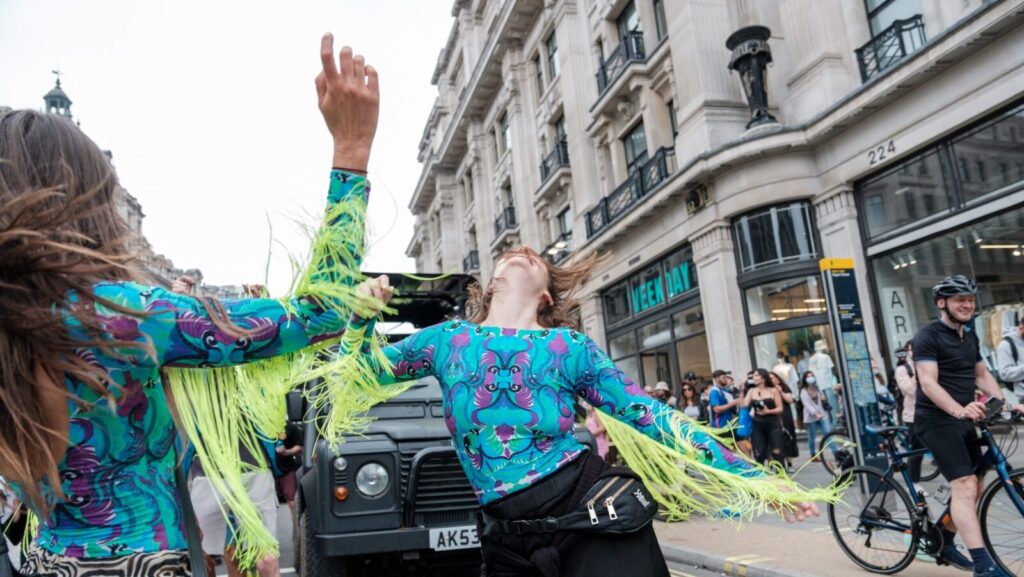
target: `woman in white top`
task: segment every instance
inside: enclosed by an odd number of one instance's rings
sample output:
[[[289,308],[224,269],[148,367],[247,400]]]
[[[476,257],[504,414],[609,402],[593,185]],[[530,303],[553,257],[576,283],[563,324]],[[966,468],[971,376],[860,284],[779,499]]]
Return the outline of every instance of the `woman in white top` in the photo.
[[[818,386],[816,376],[812,371],[808,370],[802,376],[800,382],[800,398],[803,405],[803,417],[807,435],[809,452],[812,456],[812,461],[818,461],[816,445],[816,437],[819,432],[823,436],[830,432],[831,428],[827,412],[822,403],[825,398]]]
[[[917,388],[917,383],[912,352],[912,343],[908,341],[905,346],[896,352],[897,364],[895,371],[895,380],[903,396],[902,415],[903,424],[909,427],[911,434],[911,449],[924,448],[923,444],[913,434],[913,428]],[[920,482],[922,457],[917,457],[909,460],[908,466],[911,477],[914,482]]]
[[[707,422],[707,416],[699,394],[696,391],[693,385],[687,382],[682,385],[681,393],[682,397],[677,408],[687,416],[696,421]]]

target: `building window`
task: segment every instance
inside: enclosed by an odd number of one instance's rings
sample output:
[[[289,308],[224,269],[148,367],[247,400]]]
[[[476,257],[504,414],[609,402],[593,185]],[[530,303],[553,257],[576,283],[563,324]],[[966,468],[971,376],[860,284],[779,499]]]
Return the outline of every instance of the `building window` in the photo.
[[[909,19],[921,13],[920,0],[865,0],[871,36],[875,37],[890,26],[897,20]]]
[[[556,142],[567,142],[567,136],[565,123],[565,119],[564,114],[555,121],[554,125],[556,137]]]
[[[502,201],[504,207],[511,207],[515,206],[513,192],[511,184],[507,184],[502,187]]]
[[[738,218],[734,224],[734,228],[741,265],[742,272],[750,272],[768,266],[817,259],[817,253],[813,236],[809,204],[801,202],[791,204],[771,207]]]
[[[559,235],[564,238],[572,236],[572,229],[573,213],[571,205],[560,212],[558,214],[556,218],[558,223]]]
[[[664,0],[653,0],[656,29],[657,38],[659,41],[663,39],[667,36],[667,22],[664,4]]]
[[[1013,141],[997,140],[994,135],[1000,130],[1012,133],[1016,130],[1024,130],[1024,106],[1019,106],[1014,109],[954,140],[952,145],[953,153],[961,172],[961,189],[965,202],[969,202],[994,191],[1015,183],[1001,169],[998,174],[990,175],[986,171],[987,166],[1001,166],[1012,162],[1019,165],[1024,159],[1024,147]],[[969,159],[974,159],[972,175],[968,175]],[[966,177],[973,176],[973,180]]]
[[[472,170],[467,170],[465,177],[465,187],[467,198],[467,206],[473,203],[475,199],[475,194],[473,182],[473,174]]]
[[[624,42],[631,32],[635,32],[640,30],[640,24],[639,15],[636,10],[634,2],[630,1],[622,10],[616,19],[617,30],[619,34],[620,40]]]
[[[507,112],[501,115],[498,121],[497,133],[496,136],[496,148],[499,160],[511,147],[511,138],[510,129]]]
[[[560,66],[558,58],[558,49],[555,32],[552,32],[545,42],[547,57],[549,74],[552,80],[560,74]]]
[[[1024,207],[1018,207],[1001,213],[987,216],[983,220],[953,228],[937,237],[904,246],[871,259],[878,306],[876,313],[883,322],[886,349],[890,353],[904,344],[923,326],[935,319],[936,311],[930,288],[944,276],[955,272],[970,275],[978,281],[980,292],[974,328],[981,341],[982,358],[993,361],[995,350],[1006,331],[1012,328],[1012,312],[1024,310],[1024,241],[1020,233],[1024,228]]]
[[[674,100],[670,100],[667,105],[668,107],[668,111],[672,132],[673,140],[677,139],[678,133],[678,124],[676,115],[676,111],[674,105]]]
[[[612,326],[632,317],[629,302],[629,282],[625,281],[606,291],[603,296],[605,319],[608,326]]]
[[[746,289],[745,292],[749,321],[752,325],[826,313],[825,296],[817,276],[806,276],[770,282]]]
[[[533,57],[533,65],[535,69],[535,74],[538,96],[539,97],[543,95],[545,87],[542,65],[540,55]]]
[[[627,173],[632,174],[642,166],[647,160],[647,148],[646,137],[643,122],[639,122],[622,140],[624,148],[627,167]]]
[[[903,227],[912,225],[949,208],[950,204],[947,185],[942,176],[943,172],[939,153],[934,152],[908,160],[902,165],[861,183],[858,188],[864,203],[864,220],[868,237],[877,237]],[[966,170],[966,164],[962,164],[961,170]]]

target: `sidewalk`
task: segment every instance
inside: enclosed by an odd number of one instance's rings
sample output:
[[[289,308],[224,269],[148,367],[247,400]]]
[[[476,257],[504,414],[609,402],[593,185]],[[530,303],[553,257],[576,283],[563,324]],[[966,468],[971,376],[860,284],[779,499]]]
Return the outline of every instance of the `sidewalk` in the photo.
[[[766,516],[745,524],[699,518],[688,521],[668,524],[655,521],[655,527],[666,559],[679,564],[696,566],[738,577],[864,577],[872,574],[853,563],[842,551],[831,533],[826,510],[822,505],[822,516],[797,524],[788,524],[778,517]],[[962,577],[968,574],[949,567],[938,567],[932,562],[917,560],[898,575],[908,577]],[[825,486],[831,478],[820,463],[811,463],[801,469],[807,458],[805,453],[797,461],[798,468],[795,479],[805,486]],[[930,494],[935,494],[939,481],[923,484]]]

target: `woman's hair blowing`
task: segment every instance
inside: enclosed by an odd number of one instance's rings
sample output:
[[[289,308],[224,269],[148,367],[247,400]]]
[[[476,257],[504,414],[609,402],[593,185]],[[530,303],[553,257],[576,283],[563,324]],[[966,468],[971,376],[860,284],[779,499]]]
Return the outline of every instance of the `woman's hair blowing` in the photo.
[[[45,509],[38,481],[48,475],[54,492],[60,492],[55,448],[67,440],[53,427],[53,416],[44,414],[43,397],[67,400],[65,378],[78,380],[104,396],[110,393],[111,384],[106,373],[79,353],[86,346],[110,352],[145,346],[102,338],[102,325],[95,313],[94,283],[104,280],[128,280],[134,276],[125,244],[127,230],[116,206],[117,180],[107,156],[70,121],[60,116],[30,111],[15,111],[0,115],[0,473],[19,484],[30,505]],[[73,316],[82,329],[75,339],[68,333],[67,315]],[[105,301],[101,304],[126,313],[134,312]],[[78,298],[73,306],[68,304],[69,294]]]
[[[538,324],[546,328],[568,327],[576,330],[580,329],[576,311],[578,304],[576,294],[581,285],[590,275],[592,270],[601,258],[595,253],[580,261],[561,266],[554,265],[530,248],[523,245],[504,252],[503,258],[513,254],[521,254],[540,259],[547,269],[548,279],[547,289],[552,298],[552,302],[544,304],[537,312]],[[470,286],[470,297],[467,304],[469,322],[479,323],[487,318],[493,295],[491,288],[484,289],[478,283]]]

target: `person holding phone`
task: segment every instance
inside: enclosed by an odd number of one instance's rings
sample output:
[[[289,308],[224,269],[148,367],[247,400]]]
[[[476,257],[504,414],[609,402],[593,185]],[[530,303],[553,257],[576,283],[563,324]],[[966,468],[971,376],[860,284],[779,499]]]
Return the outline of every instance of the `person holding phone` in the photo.
[[[973,279],[957,274],[946,278],[932,288],[934,301],[940,312],[940,318],[919,330],[912,343],[919,389],[914,414],[914,433],[932,453],[942,474],[950,484],[952,492],[950,505],[953,522],[943,530],[944,544],[938,560],[964,570],[973,570],[975,577],[1010,577],[991,558],[985,548],[977,512],[977,504],[984,486],[984,471],[978,470],[982,455],[974,422],[986,418],[987,406],[975,400],[979,389],[1000,406],[1005,402],[1004,394],[982,358],[979,338],[970,325],[977,307],[978,289]],[[955,533],[960,534],[970,553],[969,559],[954,546]]]

